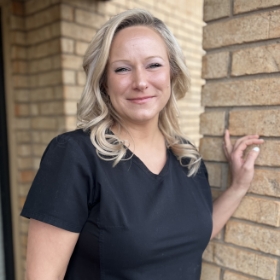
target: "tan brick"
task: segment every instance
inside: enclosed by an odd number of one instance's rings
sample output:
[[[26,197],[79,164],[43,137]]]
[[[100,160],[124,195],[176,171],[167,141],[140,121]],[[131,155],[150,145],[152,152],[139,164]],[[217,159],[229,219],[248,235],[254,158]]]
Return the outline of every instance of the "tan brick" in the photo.
[[[244,276],[240,274],[234,273],[230,271],[226,270],[224,274],[224,278],[222,279],[227,280],[254,280],[255,278]]]
[[[280,78],[271,78],[247,80],[240,80],[231,82],[208,83],[203,87],[202,92],[202,106],[231,106],[264,105],[280,105]]]
[[[27,88],[29,85],[29,78],[28,76],[20,75],[14,75],[13,78],[13,84],[14,88]]]
[[[39,113],[39,108],[37,104],[31,104],[30,107],[30,114],[33,116],[37,116]]]
[[[276,26],[272,31],[270,26],[271,24],[275,25],[274,21],[279,21],[280,17],[280,10],[275,10],[275,11],[260,13],[262,14],[255,14],[240,18],[233,18],[225,22],[219,22],[207,25],[204,29],[203,36],[203,45],[204,49],[218,48],[219,47],[258,41],[259,40],[263,40],[275,38],[279,37],[280,33],[280,28]]]
[[[31,145],[25,144],[19,144],[21,145],[17,145],[17,154],[20,156],[30,156],[31,154]]]
[[[60,115],[64,113],[64,106],[63,102],[49,102],[47,103],[43,103],[39,105],[39,109],[41,114],[44,115]]]
[[[16,133],[16,137],[17,143],[23,143],[30,142],[31,140],[31,136],[29,131],[17,131]]]
[[[19,184],[19,195],[22,196],[27,196],[28,193],[30,188],[30,184],[28,183],[26,184]]]
[[[73,7],[72,7],[68,5],[62,4],[60,8],[61,9],[60,12],[61,18],[62,20],[73,21],[74,19],[74,11]]]
[[[68,100],[79,100],[81,96],[83,89],[83,87],[81,86],[64,86],[63,89],[63,96]]]
[[[78,73],[77,71],[77,81],[78,85],[83,86],[85,85],[86,80],[86,76],[84,72],[79,71]]]
[[[12,15],[11,17],[10,15],[10,20],[11,30],[20,30],[24,31],[25,30],[25,26],[24,21],[25,21],[23,17],[19,17],[19,16]]]
[[[51,24],[46,26],[41,27],[38,29],[32,30],[28,32],[27,33],[27,42],[31,45],[39,43],[42,43],[48,40],[50,40],[56,38],[60,36],[60,22],[55,22]]]
[[[215,163],[205,162],[207,168],[208,174],[209,182],[212,187],[222,187],[222,179],[223,165],[219,163]]]
[[[21,89],[16,89],[18,90],[14,90],[14,100],[18,102],[25,102],[29,101],[29,90]]]
[[[44,130],[55,129],[56,127],[56,120],[55,118],[41,117],[36,117],[32,119],[31,123],[31,127],[34,129],[39,129]]]
[[[220,161],[225,162],[226,160],[225,156],[224,155],[222,146],[223,144],[223,139],[221,138],[217,138],[205,137],[200,140],[200,152],[204,160],[215,161]]]
[[[228,71],[229,63],[230,59],[229,52],[218,52],[220,53],[209,54],[204,56],[202,62],[202,77],[205,79],[222,78],[227,76],[228,75]]]
[[[207,111],[200,115],[200,133],[204,135],[215,135],[220,136],[224,134],[225,126],[226,126],[225,122],[226,112],[224,111]]]
[[[61,22],[61,32],[62,36],[64,36],[75,39],[80,40],[87,42],[90,42],[96,31],[91,28],[77,25],[78,24],[67,22]]]
[[[280,141],[274,140],[266,140],[263,145],[262,143],[261,150],[261,151],[256,161],[257,166],[258,165],[271,166],[280,166]]]
[[[26,61],[15,61],[13,62],[12,63],[12,70],[14,74],[23,74],[27,73],[27,68],[28,70],[27,63]]]
[[[15,121],[15,128],[20,129],[29,129],[31,124],[30,119],[28,118],[16,118]]]
[[[14,59],[27,59],[27,49],[25,47],[17,46],[12,46],[11,49],[11,58]]]
[[[55,39],[55,40],[45,42],[38,45],[33,46],[28,49],[28,58],[31,59],[41,58],[47,56],[55,54],[60,53],[60,41],[59,39]]]
[[[29,62],[29,68],[28,66],[29,72],[30,73],[36,73],[51,70],[52,68],[52,62],[50,58],[48,57],[46,58],[45,58],[34,60]]]
[[[269,225],[277,227],[280,226],[280,202],[269,199],[261,198],[257,197],[245,196],[240,205],[233,215],[233,217],[252,221],[258,223]]]
[[[41,143],[46,145],[49,144],[49,143],[53,138],[57,136],[58,132],[57,134],[57,131],[42,131],[41,133],[40,131],[41,137]]]
[[[23,16],[25,11],[24,7],[24,3],[18,1],[15,1],[11,2],[11,8],[12,14],[19,16]]]
[[[81,42],[77,41],[75,45],[75,53],[79,55],[84,56],[85,53],[89,45],[88,43]]]
[[[62,73],[62,80],[64,85],[75,85],[76,83],[76,75],[75,71],[69,70],[63,70]]]
[[[43,9],[47,7],[51,4],[49,0],[40,1],[36,0],[32,0],[25,2],[25,10],[26,14],[31,14],[38,11]]]
[[[74,41],[72,39],[62,38],[61,39],[61,52],[64,53],[73,53],[74,51]]]
[[[17,158],[17,165],[19,169],[32,169],[33,167],[33,158],[31,157],[26,157],[22,158]]]
[[[60,69],[61,67],[61,54],[56,54],[58,55],[54,55],[50,58],[52,62],[52,69]]]
[[[202,266],[201,276],[200,280],[216,280],[220,279],[221,268],[220,268],[216,266],[205,263],[203,263]]]
[[[206,21],[206,22],[211,20],[220,18],[227,17],[230,15],[230,1],[226,0],[205,0],[204,3],[204,9],[203,13],[204,17],[204,21]]]
[[[64,106],[64,113],[67,115],[76,115],[77,111],[77,102],[71,101],[65,101]]]
[[[26,28],[29,29],[37,28],[39,27],[53,22],[59,20],[60,16],[60,8],[58,5],[54,5],[56,6],[53,6],[40,12],[38,12],[27,17],[26,18]]]
[[[25,104],[15,104],[15,115],[18,116],[28,116],[30,113],[30,109],[29,105]]]
[[[30,97],[31,101],[39,101],[52,100],[54,97],[53,88],[51,87],[46,87],[44,88],[36,88],[31,90],[30,93]]]
[[[10,33],[11,43],[24,46],[26,45],[26,36],[25,32],[18,31],[14,31]]]
[[[33,181],[35,174],[33,170],[23,170],[25,171],[20,171],[19,174],[19,182],[24,183],[28,183]]]
[[[277,266],[277,259],[272,257],[265,256],[257,253],[244,250],[240,248],[237,248],[220,243],[211,242],[206,249],[202,257],[207,261],[212,262],[218,265],[232,269],[246,274],[264,279],[276,280]]]
[[[62,67],[67,69],[82,70],[82,68],[83,58],[79,56],[67,54],[64,54],[60,57],[62,57]]]
[[[56,70],[56,71],[49,72],[40,74],[35,76],[36,80],[35,88],[37,86],[41,87],[40,86],[56,85],[62,83],[61,72]]]
[[[278,230],[257,226],[242,222],[236,221],[231,221],[227,223],[226,230],[225,241],[245,248],[249,248],[258,251],[270,254],[280,256],[280,231]]]
[[[96,29],[100,28],[103,23],[105,23],[105,17],[98,14],[82,10],[78,9],[76,9],[75,12],[75,20],[76,22],[87,26],[96,28]]]
[[[280,44],[272,44],[270,45],[257,47],[240,50],[233,52],[232,61],[232,67],[231,74],[234,76],[263,73],[269,73],[280,72],[280,67],[279,69],[280,62],[280,58],[279,54],[280,48]]]
[[[280,169],[278,168],[276,169],[255,169],[254,179],[253,180],[250,187],[249,192],[257,194],[269,196],[280,197]]]
[[[65,121],[63,125],[61,125],[60,129],[63,130],[68,130],[66,131],[73,130],[77,127],[76,123],[77,125],[77,121],[76,116],[67,116],[65,119]]]
[[[236,14],[250,11],[257,10],[265,8],[269,8],[280,5],[280,0],[267,0],[263,1],[257,0],[249,0],[251,1],[245,0],[235,0],[234,3],[234,14]]]
[[[231,111],[229,115],[229,128],[231,135],[235,135],[258,134],[262,136],[276,136],[276,137],[280,135],[280,110],[253,110],[245,111],[241,110]]]

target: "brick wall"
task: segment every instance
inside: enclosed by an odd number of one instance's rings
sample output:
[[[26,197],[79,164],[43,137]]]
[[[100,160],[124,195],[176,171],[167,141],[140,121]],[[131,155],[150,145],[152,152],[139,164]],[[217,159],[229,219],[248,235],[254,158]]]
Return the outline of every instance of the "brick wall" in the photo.
[[[82,69],[82,59],[89,42],[98,28],[111,16],[127,9],[137,7],[150,10],[154,15],[164,20],[174,33],[183,49],[192,75],[192,87],[186,98],[180,102],[181,115],[180,120],[184,132],[197,144],[200,136],[199,131],[199,115],[202,111],[200,103],[200,91],[203,81],[200,76],[201,71],[202,41],[202,0],[196,2],[179,0],[175,2],[171,0],[158,1],[146,0],[116,0],[105,2],[89,0],[0,0],[0,4],[5,6],[5,19],[3,23],[6,29],[5,41],[8,46],[5,53],[6,63],[6,77],[10,82],[7,88],[8,106],[12,108],[8,120],[10,135],[10,149],[15,151],[11,160],[13,167],[11,174],[14,179],[12,183],[15,239],[17,280],[23,279],[25,261],[28,220],[18,216],[24,202],[31,183],[38,168],[41,156],[46,146],[53,137],[62,132],[76,128],[76,109],[85,81],[85,76]]]
[[[280,0],[265,1],[248,0],[204,0],[204,19],[207,23],[203,33],[203,44],[206,54],[203,58],[203,65],[202,76],[207,80],[202,92],[202,104],[205,108],[205,113],[201,114],[200,126],[201,132],[204,136],[200,143],[201,152],[207,163],[214,197],[218,196],[229,184],[228,168],[222,150],[222,137],[224,129],[228,127],[234,139],[246,134],[260,134],[265,141],[258,159],[254,179],[249,192],[243,200],[240,206],[219,236],[213,240],[205,251],[202,280],[231,280],[280,279],[280,139]]]

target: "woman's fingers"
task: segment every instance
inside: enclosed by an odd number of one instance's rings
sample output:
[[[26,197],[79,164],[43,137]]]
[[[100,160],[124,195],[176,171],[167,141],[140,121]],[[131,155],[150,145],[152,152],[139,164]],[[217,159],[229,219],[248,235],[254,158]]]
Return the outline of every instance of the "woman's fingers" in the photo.
[[[253,168],[256,160],[259,154],[260,149],[258,148],[260,147],[254,147],[248,154],[245,161],[243,166],[244,166],[245,169],[249,169]]]
[[[229,155],[231,154],[233,147],[230,140],[230,135],[228,130],[226,130],[224,136],[224,143],[223,147],[226,158],[229,159]]]
[[[263,139],[249,138],[250,139],[245,139],[242,141],[237,145],[235,143],[234,147],[234,151],[236,156],[239,157],[243,157],[244,152],[247,148],[248,146],[255,145],[259,145],[263,143],[264,141]]]
[[[242,137],[236,140],[238,141],[235,142],[235,146],[238,146],[242,141],[250,139],[258,139],[259,137],[259,135],[249,135]]]

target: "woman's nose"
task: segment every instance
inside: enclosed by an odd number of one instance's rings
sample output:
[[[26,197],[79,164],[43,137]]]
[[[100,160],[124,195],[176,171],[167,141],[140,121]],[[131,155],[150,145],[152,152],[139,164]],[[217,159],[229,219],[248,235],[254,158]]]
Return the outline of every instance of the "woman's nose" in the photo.
[[[136,71],[135,69],[133,80],[134,78],[133,84],[133,88],[142,91],[146,89],[148,84],[147,83],[145,72],[143,69],[137,69]]]

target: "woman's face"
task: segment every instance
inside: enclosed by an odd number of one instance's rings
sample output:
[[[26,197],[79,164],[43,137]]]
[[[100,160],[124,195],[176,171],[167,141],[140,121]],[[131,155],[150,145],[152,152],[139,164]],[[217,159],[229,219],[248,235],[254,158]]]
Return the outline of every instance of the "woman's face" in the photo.
[[[155,122],[157,125],[159,113],[167,103],[170,97],[170,66],[166,47],[164,42],[160,35],[149,27],[143,26],[132,26],[124,29],[118,32],[113,40],[110,51],[107,69],[107,79],[106,88],[112,104],[115,109],[127,125],[132,124],[143,124],[149,122]]]

